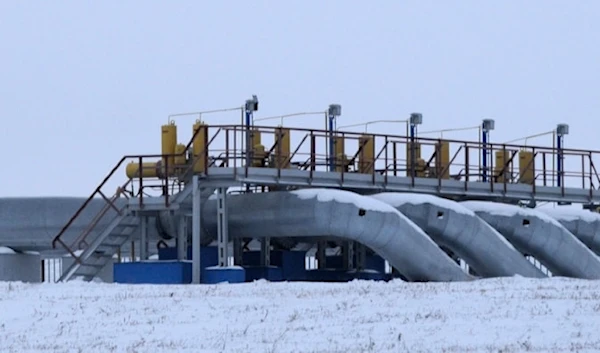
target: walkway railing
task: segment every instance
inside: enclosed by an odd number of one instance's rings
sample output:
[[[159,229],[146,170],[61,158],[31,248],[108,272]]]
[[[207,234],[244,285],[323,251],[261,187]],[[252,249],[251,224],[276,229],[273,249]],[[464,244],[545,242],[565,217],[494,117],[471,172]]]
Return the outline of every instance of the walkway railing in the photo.
[[[125,155],[110,171],[53,240],[53,247],[61,246],[78,260],[75,251],[86,246],[88,237],[108,214],[122,213],[125,206],[119,206],[117,199],[134,197],[142,209],[147,197],[156,194],[164,197],[165,206],[169,206],[172,196],[178,193],[197,171],[197,163],[207,167],[201,173],[208,175],[212,167],[234,168],[235,174],[241,167],[246,178],[250,167],[274,168],[280,177],[282,170],[295,169],[309,171],[309,179],[318,171],[333,171],[342,183],[348,173],[370,174],[374,183],[382,178],[385,185],[390,177],[402,176],[410,178],[413,185],[418,178],[435,179],[441,189],[444,180],[456,180],[465,181],[465,193],[469,190],[469,182],[487,183],[491,191],[502,189],[506,191],[507,185],[516,184],[529,185],[534,196],[538,186],[559,186],[563,192],[566,187],[589,190],[591,199],[592,191],[600,187],[600,178],[596,165],[600,165],[600,151],[572,149],[558,149],[550,147],[487,143],[443,139],[415,138],[397,135],[368,134],[340,131],[332,133],[323,130],[258,126],[251,127],[252,134],[260,134],[260,146],[252,146],[248,141],[251,134],[246,126],[236,125],[207,126],[209,138],[201,153],[188,160],[185,165],[168,165],[170,157],[181,157],[191,150],[192,143],[201,129],[195,132],[182,154],[166,155]],[[74,242],[66,242],[64,235],[82,215],[95,197],[104,200],[105,204]],[[165,161],[164,165],[159,162],[156,178],[142,178],[145,162]],[[139,174],[121,184],[115,184],[115,180],[124,180],[126,164],[132,161],[137,164]],[[367,151],[365,137],[372,138],[374,153]],[[488,154],[489,165],[482,165],[482,154]],[[335,145],[336,154],[331,155],[330,148]],[[564,166],[559,171],[558,164]]]

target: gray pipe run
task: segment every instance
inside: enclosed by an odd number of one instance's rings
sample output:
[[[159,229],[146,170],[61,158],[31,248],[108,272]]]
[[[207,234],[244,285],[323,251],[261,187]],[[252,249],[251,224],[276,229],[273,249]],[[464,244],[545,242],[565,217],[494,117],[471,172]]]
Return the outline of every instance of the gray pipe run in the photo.
[[[42,253],[52,251],[52,240],[81,206],[86,198],[72,197],[39,197],[35,198],[0,198],[0,246],[9,247],[17,251],[34,251]],[[101,199],[92,199],[88,205],[61,238],[70,246],[80,236],[107,203]],[[116,211],[111,208],[90,234],[88,239],[93,239],[100,233],[116,215]],[[160,239],[157,228],[153,226],[155,222],[150,222],[149,233],[150,239]],[[122,206],[125,200],[117,200],[116,204]],[[124,252],[128,250],[128,244],[123,248]],[[64,249],[59,246],[56,250],[60,251]]]
[[[555,219],[568,230],[572,233],[582,242],[590,248],[594,252],[600,255],[600,214],[582,209],[576,209],[564,207],[553,208],[555,209],[541,208],[536,209],[550,216]]]
[[[403,193],[382,193],[371,196],[390,205],[398,210],[431,236],[438,245],[448,248],[472,267],[479,276],[486,277],[495,277],[519,275],[526,277],[540,278],[547,277],[510,244],[505,238],[467,208],[456,202],[431,195]]]
[[[410,281],[464,281],[475,279],[466,273],[443,252],[425,233],[391,206],[373,199],[346,191],[318,189],[306,189],[289,192],[276,192],[228,196],[229,228],[229,236],[253,238],[272,237],[337,237],[359,242],[370,248],[384,258]],[[214,236],[217,232],[216,201],[210,200],[205,203],[202,213],[202,223],[205,235]]]
[[[557,221],[541,212],[531,209],[527,209],[516,206],[482,201],[466,201],[460,203],[474,212],[502,234],[522,253],[533,256],[551,271],[553,275],[589,279],[600,279],[600,259],[571,233]]]

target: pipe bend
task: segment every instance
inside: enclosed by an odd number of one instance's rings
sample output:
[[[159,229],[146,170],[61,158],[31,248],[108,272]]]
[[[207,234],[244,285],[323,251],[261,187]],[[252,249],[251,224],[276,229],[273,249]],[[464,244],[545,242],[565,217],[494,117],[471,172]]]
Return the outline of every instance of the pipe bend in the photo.
[[[467,201],[461,203],[479,216],[507,238],[519,251],[533,256],[555,275],[560,276],[588,279],[600,279],[600,259],[585,245],[555,219],[535,209],[522,208],[517,206],[483,201]]]
[[[499,233],[480,218],[473,212],[455,201],[445,199],[432,195],[405,193],[379,193],[371,196],[394,207],[429,234],[438,245],[448,248],[466,262],[479,275],[483,277],[491,277],[520,275],[525,277],[542,278],[547,277],[531,263],[518,251]]]
[[[229,236],[254,238],[267,237],[337,237],[359,242],[370,248],[384,258],[410,281],[462,281],[475,279],[466,273],[455,263],[416,225],[391,206],[368,197],[345,191],[325,189],[306,189],[290,192],[275,192],[229,196],[227,201],[229,216]],[[217,233],[216,210],[216,202],[208,200],[201,215],[205,235],[213,236]]]

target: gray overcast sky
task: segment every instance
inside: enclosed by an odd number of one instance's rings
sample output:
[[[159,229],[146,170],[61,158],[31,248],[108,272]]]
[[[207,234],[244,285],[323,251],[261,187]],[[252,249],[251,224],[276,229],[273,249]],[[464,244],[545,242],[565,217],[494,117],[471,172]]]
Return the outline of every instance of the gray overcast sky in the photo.
[[[295,1],[106,1],[53,2],[0,1],[0,115],[2,120],[0,146],[4,152],[0,196],[67,195],[87,196],[123,154],[159,152],[160,128],[169,113],[236,106],[255,93],[261,101],[261,116],[309,110],[322,110],[331,102],[342,103],[344,124],[374,119],[404,118],[413,110],[424,113],[424,130],[474,125],[487,116],[497,119],[493,140],[502,141],[551,129],[559,122],[569,122],[572,128],[566,144],[583,148],[597,148],[600,69],[600,2],[596,1]],[[236,122],[237,115],[227,116],[207,122]],[[477,139],[473,132],[451,135],[455,138]],[[192,120],[181,120],[180,130],[188,131]],[[398,127],[379,127],[379,133]],[[537,144],[550,144],[549,138]]]

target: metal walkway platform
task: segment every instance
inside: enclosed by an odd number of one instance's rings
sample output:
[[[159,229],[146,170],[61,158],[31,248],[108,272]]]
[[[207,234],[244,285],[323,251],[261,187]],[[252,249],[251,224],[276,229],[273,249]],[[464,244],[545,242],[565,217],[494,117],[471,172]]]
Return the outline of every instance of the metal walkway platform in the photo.
[[[295,170],[291,169],[281,170],[261,168],[248,168],[247,173],[245,168],[210,168],[207,175],[200,181],[203,185],[211,187],[219,187],[234,186],[243,183],[262,185],[275,185],[305,187],[325,187],[367,192],[367,193],[384,191],[407,192],[434,194],[449,197],[472,198],[483,198],[491,200],[505,200],[509,201],[530,200],[553,202],[562,202],[583,203],[600,202],[600,191],[596,190],[565,187],[537,186],[522,184],[479,182],[475,181],[445,180],[427,178],[365,174]]]
[[[364,194],[383,192],[407,192],[432,194],[457,200],[480,200],[510,202],[525,201],[600,204],[600,176],[595,166],[600,160],[600,151],[476,142],[351,132],[332,130],[236,125],[208,125],[197,122],[192,139],[175,154],[133,155],[124,156],[106,176],[85,202],[55,237],[52,243],[54,248],[61,247],[78,262],[72,269],[86,265],[93,247],[81,249],[80,244],[102,245],[102,237],[95,239],[93,235],[99,232],[107,239],[114,229],[103,229],[101,225],[113,210],[126,218],[153,217],[164,211],[189,214],[194,200],[197,204],[218,189],[221,196],[231,187],[239,189],[241,193],[306,188],[337,188]],[[104,199],[105,205],[73,243],[65,236],[76,220],[81,220],[92,199]],[[192,179],[197,181],[197,197],[193,197]],[[127,198],[123,209],[118,205]],[[79,257],[76,250],[85,250]]]

